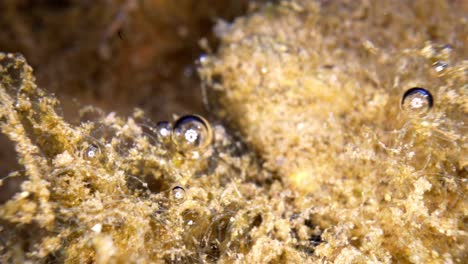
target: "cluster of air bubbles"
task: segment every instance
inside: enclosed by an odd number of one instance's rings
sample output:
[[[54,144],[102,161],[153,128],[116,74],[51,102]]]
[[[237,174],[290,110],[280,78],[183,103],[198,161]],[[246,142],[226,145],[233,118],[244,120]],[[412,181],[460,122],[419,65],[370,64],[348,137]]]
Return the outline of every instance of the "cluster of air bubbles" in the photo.
[[[196,115],[187,115],[179,118],[173,125],[166,121],[159,122],[156,126],[155,130],[159,141],[167,145],[171,142],[176,150],[185,153],[198,153],[206,149],[211,143],[213,139],[213,133],[210,124],[203,117]]]
[[[433,98],[430,92],[423,88],[415,87],[410,89],[405,92],[402,98],[401,105],[403,110],[407,113],[411,115],[415,115],[417,116],[422,115],[428,112],[433,106]]]

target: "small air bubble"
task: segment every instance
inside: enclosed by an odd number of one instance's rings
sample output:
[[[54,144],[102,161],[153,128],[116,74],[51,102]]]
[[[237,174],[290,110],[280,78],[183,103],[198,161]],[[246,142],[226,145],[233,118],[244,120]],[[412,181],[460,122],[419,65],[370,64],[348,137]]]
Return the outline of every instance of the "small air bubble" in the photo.
[[[196,212],[192,210],[187,210],[182,213],[183,221],[186,225],[191,226],[196,224],[197,220],[200,216],[199,213]]]
[[[180,118],[176,121],[172,133],[172,140],[177,147],[179,151],[196,151],[203,150],[211,144],[213,137],[213,135],[210,124],[203,118],[199,116],[195,115],[188,115]]]
[[[162,121],[157,124],[157,128],[158,136],[162,137],[163,138],[170,137],[171,131],[171,125],[170,123],[166,121]]]
[[[91,229],[93,232],[97,233],[101,233],[102,229],[102,224],[95,224]]]
[[[425,89],[417,87],[415,87],[406,91],[403,96],[401,104],[403,110],[412,115],[420,115],[428,112],[432,108],[433,104],[433,98],[430,92]]]
[[[198,60],[199,60],[200,64],[203,65],[207,63],[208,61],[208,56],[204,54],[200,56]]]
[[[165,121],[157,122],[156,129],[157,136],[160,142],[166,143],[170,142],[171,138],[172,130],[172,126],[170,122]]]
[[[89,160],[92,160],[97,159],[101,152],[100,148],[96,145],[95,144],[91,144],[85,149],[85,153],[84,154],[85,158]]]
[[[177,186],[172,189],[172,193],[174,200],[178,201],[182,201],[185,197],[185,192],[184,188],[180,186]]]
[[[441,49],[441,52],[449,53],[453,51],[454,49],[454,47],[450,44],[446,44],[442,46],[441,45],[440,51]]]
[[[442,61],[438,61],[433,64],[433,66],[434,70],[439,73],[443,71],[448,67],[448,63],[446,63]]]

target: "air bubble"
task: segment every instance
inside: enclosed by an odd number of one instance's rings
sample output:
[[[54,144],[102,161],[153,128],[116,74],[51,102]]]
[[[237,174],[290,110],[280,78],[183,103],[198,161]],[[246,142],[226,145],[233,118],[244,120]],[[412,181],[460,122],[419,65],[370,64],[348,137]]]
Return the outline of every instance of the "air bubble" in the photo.
[[[185,192],[184,188],[180,186],[177,186],[172,189],[172,195],[174,200],[178,201],[182,201],[185,197]]]
[[[446,63],[442,61],[438,61],[433,64],[433,66],[434,70],[439,73],[443,71],[448,67],[448,63]]]
[[[158,122],[156,126],[156,133],[159,140],[160,141],[166,144],[170,142],[171,138],[172,130],[172,126],[170,122],[164,121],[160,121],[162,122]]]
[[[176,146],[179,151],[193,151],[197,152],[206,148],[212,143],[213,136],[210,124],[203,118],[197,115],[188,115],[180,118],[175,122],[174,127],[172,133],[172,141]]]
[[[423,88],[415,87],[406,91],[403,96],[401,104],[403,110],[412,115],[421,115],[428,112],[432,108],[433,104],[433,98],[430,92]]]
[[[208,61],[208,56],[204,54],[200,56],[198,60],[199,60],[200,64],[203,65],[207,63]]]
[[[93,160],[97,159],[100,155],[101,154],[101,150],[100,150],[99,146],[95,145],[96,144],[91,144],[85,149],[84,154],[84,158],[89,160]]]

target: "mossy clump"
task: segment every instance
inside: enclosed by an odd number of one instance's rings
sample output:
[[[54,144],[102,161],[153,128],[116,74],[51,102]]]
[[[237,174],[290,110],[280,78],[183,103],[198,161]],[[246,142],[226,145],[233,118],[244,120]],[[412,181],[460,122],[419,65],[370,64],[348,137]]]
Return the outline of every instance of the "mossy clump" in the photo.
[[[126,118],[91,107],[82,108],[78,123],[64,121],[59,101],[36,86],[31,68],[21,55],[0,53],[0,129],[14,145],[21,169],[9,174],[1,183],[16,179],[23,180],[20,189],[0,206],[0,262],[11,263],[33,262],[160,263],[330,263],[464,263],[467,250],[467,157],[468,75],[465,6],[462,1],[327,1],[289,0],[269,4],[231,23],[222,22],[214,29],[221,42],[219,50],[200,59],[205,101],[211,113],[226,124],[198,116],[173,122],[153,122],[139,109]]]
[[[316,256],[338,263],[405,262],[420,263],[466,263],[467,249],[467,179],[468,151],[467,144],[468,84],[467,39],[466,4],[455,1],[312,1],[303,0],[266,5],[261,11],[237,19],[233,24],[220,24],[216,30],[222,42],[218,52],[206,58],[200,71],[206,85],[207,99],[215,113],[236,128],[265,161],[265,167],[279,174],[288,186],[302,195],[301,211],[310,210],[315,213],[314,220],[325,230],[323,237],[327,242],[317,247]],[[423,88],[415,91],[425,94],[411,99],[411,108],[403,98],[406,91],[414,87]]]
[[[59,113],[60,105],[57,99],[45,93],[35,85],[31,68],[21,55],[0,53],[0,129],[14,143],[21,169],[4,178],[2,183],[18,176],[25,179],[17,193],[0,206],[0,263],[23,263],[27,261],[42,263],[60,262],[77,263],[203,263],[216,261],[230,263],[235,261],[252,263],[269,262],[302,262],[312,255],[316,245],[320,243],[320,230],[312,223],[310,210],[297,211],[296,194],[283,187],[282,181],[277,175],[261,169],[261,162],[240,140],[233,138],[220,124],[211,124],[199,117],[191,119],[195,122],[202,120],[211,133],[210,143],[191,146],[189,153],[159,135],[159,126],[145,119],[143,111],[136,110],[132,116],[125,119],[90,107],[85,108],[80,112],[81,120],[76,124],[67,123]],[[205,130],[187,130],[185,136],[188,141],[202,136]],[[195,147],[198,155],[192,154]]]

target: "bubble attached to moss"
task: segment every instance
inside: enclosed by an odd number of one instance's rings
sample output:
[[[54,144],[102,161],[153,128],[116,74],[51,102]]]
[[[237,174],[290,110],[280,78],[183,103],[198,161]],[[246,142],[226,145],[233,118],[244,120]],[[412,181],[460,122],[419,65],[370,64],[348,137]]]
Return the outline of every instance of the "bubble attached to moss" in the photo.
[[[430,92],[423,88],[415,87],[410,89],[405,92],[402,98],[401,105],[403,110],[409,114],[414,115],[421,115],[427,113],[433,106],[433,98]]]
[[[165,144],[169,144],[171,140],[172,129],[172,125],[170,122],[166,121],[162,121],[157,123],[155,130],[159,141]]]
[[[442,72],[447,68],[448,68],[448,63],[442,61],[438,61],[433,64],[433,68],[437,73],[441,73]]]
[[[172,133],[172,141],[176,146],[178,150],[184,152],[199,151],[207,148],[211,143],[213,139],[212,129],[209,123],[203,117],[196,115],[187,115],[180,118],[175,122],[174,127]]]
[[[172,190],[172,196],[175,201],[180,201],[184,200],[185,196],[185,189],[183,187],[179,186],[175,186]]]
[[[94,144],[92,144],[87,147],[87,148],[84,149],[84,158],[88,160],[95,160],[100,157],[101,151],[101,150],[98,145]]]

